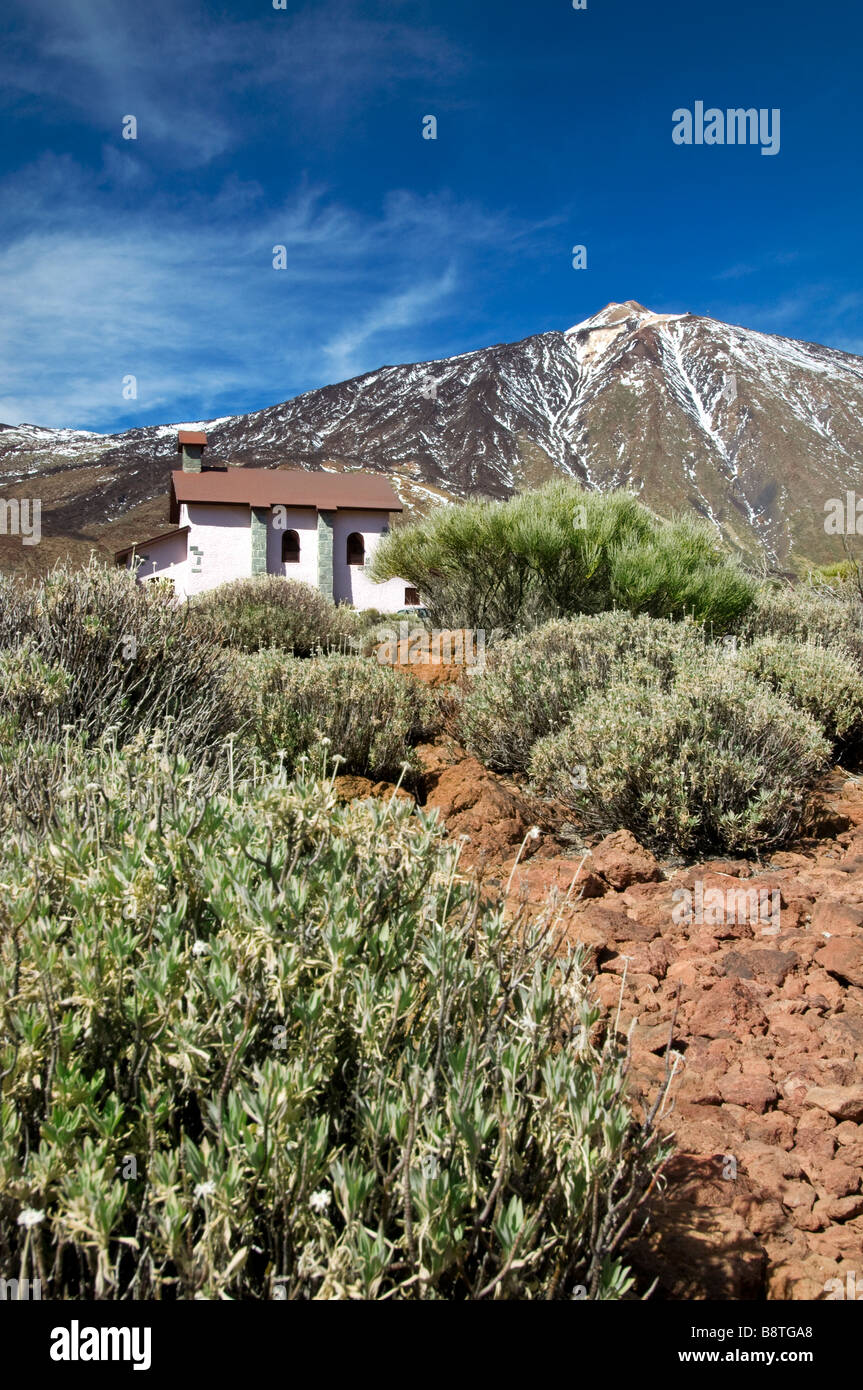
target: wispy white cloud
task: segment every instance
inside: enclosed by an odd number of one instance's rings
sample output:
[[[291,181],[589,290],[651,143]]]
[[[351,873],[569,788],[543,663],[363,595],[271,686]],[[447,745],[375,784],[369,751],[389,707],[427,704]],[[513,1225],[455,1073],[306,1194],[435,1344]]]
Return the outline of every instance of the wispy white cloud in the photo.
[[[824,286],[808,285],[801,285],[793,290],[757,307],[759,329],[766,332],[792,333],[797,325],[807,317],[811,316],[822,297],[824,290]],[[750,306],[748,311],[751,317],[754,308]]]
[[[380,94],[420,79],[442,82],[462,69],[466,59],[438,30],[393,19],[386,6],[327,0],[298,9],[277,10],[263,0],[253,17],[239,21],[218,17],[198,0],[179,6],[172,0],[62,0],[13,0],[8,9],[19,22],[0,52],[0,86],[5,104],[35,100],[120,139],[122,117],[132,114],[138,120],[138,148],[143,159],[154,154],[183,168],[211,161],[245,140],[268,119],[285,112],[293,121],[349,123],[370,91]]]
[[[372,343],[392,340],[405,328],[415,333],[418,322],[426,322],[449,311],[458,276],[451,264],[437,278],[422,280],[399,291],[386,295],[362,316],[360,320],[340,329],[332,340],[325,345],[324,352],[331,365],[334,378],[344,378],[355,373],[363,354]]]
[[[101,428],[128,421],[152,422],[184,414],[194,418],[257,407],[380,365],[382,360],[411,360],[434,352],[429,326],[457,316],[459,282],[482,274],[485,264],[500,265],[510,246],[526,238],[526,227],[443,196],[391,195],[375,215],[358,213],[313,186],[301,185],[281,207],[268,207],[256,183],[230,179],[215,199],[187,193],[175,204],[122,207],[71,159],[49,157],[0,184],[0,293],[5,311],[0,326],[0,421]],[[121,389],[126,376],[137,378],[138,400],[125,401]],[[287,269],[273,269],[273,247],[286,246]]]
[[[716,280],[735,280],[761,273],[768,269],[788,266],[800,261],[802,252],[794,250],[772,250],[768,253],[754,256],[751,260],[736,262],[720,270],[712,277]]]
[[[760,267],[755,263],[736,263],[718,272],[714,277],[717,280],[722,280],[739,279],[756,273]]]
[[[278,10],[265,0],[236,17],[195,0],[178,7],[174,0],[11,0],[7,41],[0,49],[0,104],[12,118],[36,120],[45,140],[42,155],[0,183],[0,285],[5,313],[0,325],[0,420],[101,427],[186,413],[196,416],[263,404],[378,364],[381,355],[420,355],[429,324],[440,324],[452,310],[459,276],[508,229],[480,208],[448,198],[393,191],[362,210],[294,174],[287,197],[268,169],[266,191],[256,176],[256,148],[283,129],[302,144],[303,126],[334,144],[369,102],[433,79],[441,91],[465,61],[449,41],[386,0],[319,0]],[[135,115],[138,139],[122,140],[121,121]],[[137,378],[137,402],[122,398],[123,378]],[[287,247],[287,269],[272,268],[275,245]],[[230,152],[237,170],[224,176],[217,161]],[[79,132],[74,142],[57,135],[64,125]]]
[[[859,354],[861,342],[858,325],[863,296],[858,292],[842,292],[826,281],[798,283],[794,289],[767,300],[727,301],[713,306],[713,315],[732,323],[740,323],[762,332],[803,339]]]

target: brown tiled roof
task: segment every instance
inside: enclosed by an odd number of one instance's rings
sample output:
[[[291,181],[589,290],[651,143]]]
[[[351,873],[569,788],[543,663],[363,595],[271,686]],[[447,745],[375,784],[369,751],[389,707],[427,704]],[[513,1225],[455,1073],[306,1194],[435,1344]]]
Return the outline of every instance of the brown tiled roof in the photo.
[[[119,560],[144,546],[150,545],[173,536],[187,534],[191,529],[189,525],[182,527],[174,527],[155,536],[137,542],[120,550],[114,551],[114,560]]]
[[[279,504],[323,510],[351,509],[401,511],[402,504],[388,480],[383,476],[365,472],[335,473],[316,471],[229,467],[224,470],[195,472],[172,471],[171,492],[171,514],[176,520],[179,502],[232,503],[264,508]]]
[[[205,433],[198,431],[179,430],[178,437],[177,451],[180,452],[183,445],[207,445],[207,437]]]

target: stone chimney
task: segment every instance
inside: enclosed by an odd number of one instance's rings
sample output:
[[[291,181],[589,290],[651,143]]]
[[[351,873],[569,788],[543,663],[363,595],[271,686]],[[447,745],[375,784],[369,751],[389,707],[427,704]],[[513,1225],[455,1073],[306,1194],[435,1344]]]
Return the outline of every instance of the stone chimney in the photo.
[[[202,458],[203,450],[207,444],[207,438],[205,433],[196,431],[180,430],[178,434],[177,452],[182,455],[182,471],[200,473],[202,469]]]

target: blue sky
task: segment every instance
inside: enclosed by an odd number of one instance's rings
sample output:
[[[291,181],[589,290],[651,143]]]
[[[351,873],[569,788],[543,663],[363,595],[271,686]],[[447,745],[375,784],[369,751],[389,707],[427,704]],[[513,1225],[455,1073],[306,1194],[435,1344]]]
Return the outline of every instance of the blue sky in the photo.
[[[861,235],[860,9],[854,0],[784,3],[592,0],[580,11],[568,0],[321,0],[274,9],[271,0],[197,4],[196,0],[6,0],[0,39],[0,420],[108,430],[249,411],[389,363],[436,358],[577,323],[613,300],[635,299],[659,311],[689,311],[863,353]],[[713,106],[781,109],[781,149],[765,157],[757,146],[677,146],[670,139],[674,109]],[[438,140],[422,139],[423,117],[437,116]],[[571,268],[575,244],[587,246],[587,269]],[[273,269],[273,246],[287,247],[287,269]],[[121,137],[126,115],[137,118],[137,140]],[[123,399],[123,379],[137,378],[137,400]]]

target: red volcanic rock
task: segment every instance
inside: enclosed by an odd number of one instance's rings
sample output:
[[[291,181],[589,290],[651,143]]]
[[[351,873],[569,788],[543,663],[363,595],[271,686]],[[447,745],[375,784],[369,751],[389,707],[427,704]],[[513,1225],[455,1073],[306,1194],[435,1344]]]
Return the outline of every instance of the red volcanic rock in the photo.
[[[756,1031],[762,1031],[766,1025],[766,1017],[758,1000],[741,981],[732,978],[717,981],[703,996],[696,1006],[690,1021],[690,1029],[693,1034],[716,1038],[727,1037],[740,1037]]]
[[[775,1300],[822,1300],[827,1296],[826,1291],[831,1287],[830,1281],[837,1278],[844,1289],[845,1279],[841,1267],[835,1260],[824,1255],[811,1253],[800,1259],[792,1259],[778,1265],[768,1276],[767,1293],[769,1298]]]
[[[720,1092],[725,1102],[753,1110],[761,1115],[779,1099],[779,1091],[767,1077],[751,1076],[728,1077],[720,1083]]]
[[[370,779],[360,776],[344,775],[334,779],[334,789],[339,800],[345,802],[370,798],[380,798],[387,799],[394,795],[399,799],[414,803],[414,798],[405,788],[389,782],[381,781],[374,783]]]
[[[621,830],[608,835],[594,848],[592,856],[592,868],[616,889],[624,889],[635,883],[657,882],[662,876],[660,866],[652,853],[641,845],[629,831]]]
[[[745,859],[662,866],[629,832],[607,835],[584,861],[550,832],[556,808],[540,808],[512,781],[488,772],[459,748],[434,744],[419,750],[424,766],[423,792],[444,817],[450,836],[470,835],[462,855],[478,854],[496,865],[495,891],[509,882],[509,902],[554,915],[553,947],[585,945],[587,968],[595,973],[591,990],[603,1014],[597,1038],[616,1025],[620,1041],[630,1038],[630,1091],[637,1114],[648,1110],[664,1081],[669,1034],[674,1081],[659,1122],[676,1153],[650,1200],[650,1222],[627,1255],[645,1288],[655,1273],[665,1297],[824,1297],[824,1286],[843,1266],[860,1268],[863,1234],[863,828],[773,856],[769,866]],[[673,910],[683,887],[696,899],[716,888],[738,907],[718,920],[684,920]],[[762,920],[738,909],[776,889],[781,896],[780,932],[764,933]],[[521,847],[528,828],[539,823],[545,836]],[[854,810],[863,819],[863,795]]]
[[[573,905],[578,901],[601,897],[609,892],[607,883],[589,870],[590,859],[582,862],[581,858],[573,860],[556,858],[530,861],[525,863],[520,861],[513,871],[510,892],[518,896],[525,894],[535,904],[544,903],[553,896],[561,905],[568,903]]]
[[[863,1118],[863,1084],[849,1086],[812,1086],[807,1089],[805,1095],[805,1106],[814,1106],[825,1111],[835,1119],[853,1121],[859,1123]]]
[[[731,950],[725,955],[723,963],[723,974],[746,979],[763,979],[778,987],[783,984],[787,976],[799,963],[799,956],[794,952],[763,948],[757,949]]]
[[[444,821],[450,838],[469,837],[461,857],[464,864],[475,863],[482,859],[500,862],[521,844],[536,818],[536,807],[487,770],[474,758],[467,758],[441,771],[427,797],[426,810],[436,810]],[[523,854],[528,855],[538,842],[529,839]]]
[[[436,784],[443,772],[465,760],[468,755],[459,747],[449,740],[442,738],[433,743],[416,745],[414,753],[422,768],[422,779],[425,792],[428,794]]]
[[[395,654],[391,651],[388,642],[377,646],[375,652],[379,661],[388,662],[398,671],[409,674],[421,682],[430,686],[441,686],[453,683],[461,683],[470,670],[476,654],[472,632],[467,629],[456,629],[427,634],[423,632],[416,637],[399,640]]]
[[[832,1197],[843,1198],[857,1193],[860,1185],[860,1175],[859,1171],[838,1159],[815,1165],[813,1181],[824,1193]]]
[[[746,1123],[746,1133],[748,1139],[788,1151],[793,1147],[794,1137],[794,1121],[792,1117],[778,1110],[771,1110],[762,1115],[753,1115]]]
[[[656,1277],[662,1297],[673,1299],[715,1299],[732,1300],[757,1298],[764,1283],[766,1258],[758,1233],[780,1226],[784,1215],[777,1203],[772,1207],[752,1196],[744,1180],[729,1180],[725,1153],[721,1150],[711,1154],[677,1153],[665,1168],[667,1186],[662,1199],[651,1211],[650,1223],[632,1249],[633,1260],[648,1282]]]
[[[863,909],[829,898],[824,898],[815,903],[811,916],[811,928],[814,932],[836,936],[860,935],[863,924]]]
[[[863,985],[863,938],[859,939],[839,936],[830,939],[817,953],[815,961],[831,974],[853,985]]]
[[[592,925],[604,934],[608,943],[619,943],[635,941],[648,942],[660,936],[659,927],[642,924],[634,920],[617,906],[618,899],[610,897],[600,902],[591,902],[580,908],[577,915],[581,917],[587,917]]]
[[[840,1197],[829,1197],[816,1202],[814,1211],[819,1214],[823,1213],[825,1219],[825,1225],[833,1222],[844,1222],[863,1215],[863,1193]]]

